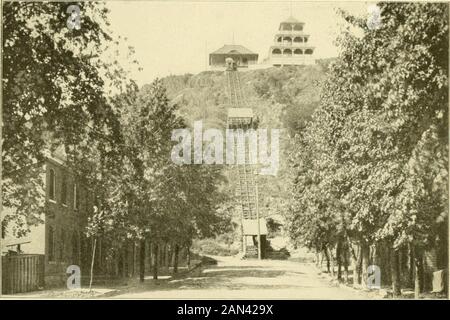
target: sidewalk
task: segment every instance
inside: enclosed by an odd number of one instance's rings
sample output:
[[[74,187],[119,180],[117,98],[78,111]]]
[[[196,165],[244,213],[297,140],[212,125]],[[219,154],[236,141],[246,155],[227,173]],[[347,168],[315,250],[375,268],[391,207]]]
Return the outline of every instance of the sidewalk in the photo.
[[[117,288],[93,288],[90,291],[88,288],[74,289],[71,290],[62,288],[58,288],[58,289],[38,291],[8,295],[1,295],[0,299],[24,300],[29,299],[81,299],[98,298],[108,294],[111,294],[117,291]]]
[[[36,291],[25,293],[2,295],[1,294],[0,299],[22,300],[31,299],[31,300],[38,299],[98,299],[107,298],[122,293],[128,292],[142,288],[148,289],[152,287],[159,289],[160,285],[171,280],[181,279],[196,271],[201,265],[203,261],[197,260],[192,260],[192,266],[189,270],[188,269],[180,266],[178,274],[168,274],[164,273],[157,278],[156,282],[150,274],[144,278],[144,283],[141,283],[138,278],[125,278],[124,281],[127,284],[119,285],[94,285],[90,291],[86,286],[80,289],[71,289],[63,288],[47,289],[40,291]]]

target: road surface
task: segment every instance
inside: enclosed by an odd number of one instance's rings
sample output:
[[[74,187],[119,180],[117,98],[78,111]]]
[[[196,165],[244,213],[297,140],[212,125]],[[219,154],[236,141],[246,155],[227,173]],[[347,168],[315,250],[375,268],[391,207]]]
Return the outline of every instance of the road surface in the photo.
[[[370,298],[365,293],[348,288],[333,286],[325,276],[318,274],[318,270],[312,264],[289,261],[271,260],[243,260],[233,257],[213,257],[219,261],[217,265],[205,267],[182,279],[166,280],[161,280],[156,283],[150,279],[139,287],[129,289],[111,297],[118,299],[122,298],[143,299],[155,298],[160,299],[285,299],[366,299]]]

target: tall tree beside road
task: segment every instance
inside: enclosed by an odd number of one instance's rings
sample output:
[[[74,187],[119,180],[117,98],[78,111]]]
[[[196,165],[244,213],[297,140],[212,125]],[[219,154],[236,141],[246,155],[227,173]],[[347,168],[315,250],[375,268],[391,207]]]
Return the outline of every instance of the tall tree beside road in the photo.
[[[373,255],[388,249],[391,254],[390,264],[394,294],[400,294],[401,279],[398,255],[401,250],[412,248],[408,254],[415,259],[417,270],[425,250],[445,246],[448,216],[447,166],[448,162],[448,6],[444,4],[393,4],[381,3],[381,24],[376,28],[368,28],[365,19],[341,13],[350,26],[341,34],[337,42],[341,49],[341,56],[332,67],[324,86],[320,108],[315,112],[312,122],[298,136],[312,153],[306,156],[300,148],[293,153],[296,176],[293,189],[298,203],[294,202],[291,218],[292,222],[303,221],[308,213],[300,208],[309,208],[321,217],[331,207],[332,217],[326,221],[334,226],[325,228],[327,238],[340,229],[349,243],[359,248],[362,265],[362,282],[366,284],[368,263],[380,258]],[[293,227],[292,236],[304,242],[316,242],[324,236],[315,232],[299,232]],[[309,228],[317,228],[312,222]],[[416,278],[423,278],[419,273]]]
[[[146,251],[146,244],[150,240],[154,248],[172,246],[177,253],[180,247],[188,246],[194,237],[209,236],[215,234],[223,220],[217,210],[224,198],[219,189],[222,179],[220,170],[194,165],[179,166],[172,162],[171,153],[174,143],[171,139],[173,130],[185,128],[184,120],[177,115],[178,106],[169,102],[165,88],[160,80],[155,80],[152,84],[144,86],[137,92],[116,98],[120,111],[120,127],[123,144],[118,153],[108,153],[118,157],[111,159],[115,165],[97,168],[95,172],[102,172],[103,176],[96,190],[104,190],[99,210],[90,220],[89,228],[94,236],[108,237],[119,246],[127,239],[140,243],[141,278],[143,282]],[[154,277],[157,278],[158,267],[156,264]]]
[[[27,230],[27,224],[37,224],[44,207],[43,198],[43,184],[38,167],[56,146],[65,145],[68,156],[73,158],[78,148],[89,146],[91,141],[97,139],[99,134],[113,136],[115,128],[113,109],[108,100],[111,89],[118,92],[127,90],[133,83],[127,79],[127,74],[116,61],[105,58],[108,51],[118,45],[108,28],[107,16],[108,11],[103,5],[92,2],[81,2],[76,4],[80,10],[80,28],[69,29],[66,24],[69,17],[67,10],[71,3],[59,2],[8,2],[3,5],[3,116],[4,120],[3,137],[3,204],[16,210],[15,219],[23,225],[18,230],[19,234]]]

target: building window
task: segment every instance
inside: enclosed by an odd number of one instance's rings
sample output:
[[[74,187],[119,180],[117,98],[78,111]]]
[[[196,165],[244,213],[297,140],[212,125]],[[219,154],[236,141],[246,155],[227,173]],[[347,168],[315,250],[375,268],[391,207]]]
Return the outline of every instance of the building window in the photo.
[[[49,199],[54,200],[55,200],[55,195],[56,179],[56,175],[54,170],[52,169],[50,169],[49,174]]]
[[[273,55],[277,55],[281,54],[281,50],[279,49],[273,49],[272,53]]]
[[[55,261],[54,242],[54,231],[53,227],[49,226],[48,233],[48,245],[47,243],[48,251],[48,261]]]
[[[283,52],[284,55],[287,56],[291,56],[292,55],[292,51],[289,49],[285,49]]]
[[[62,178],[61,195],[61,203],[65,205],[67,205],[67,179],[64,175]]]
[[[73,188],[73,207],[74,209],[78,209],[79,205],[78,200],[78,190],[77,185],[78,184],[74,183]]]
[[[283,24],[282,26],[282,30],[286,31],[290,31],[292,30],[292,26],[289,24]]]
[[[290,37],[284,37],[283,39],[284,43],[289,45],[292,44],[292,38]]]

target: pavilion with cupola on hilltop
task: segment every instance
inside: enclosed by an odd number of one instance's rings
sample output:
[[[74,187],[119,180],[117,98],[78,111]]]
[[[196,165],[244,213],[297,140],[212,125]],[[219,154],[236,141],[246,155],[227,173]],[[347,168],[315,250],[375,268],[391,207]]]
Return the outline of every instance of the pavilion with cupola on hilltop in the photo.
[[[209,63],[210,69],[215,70],[223,70],[226,66],[226,58],[232,58],[236,63],[237,68],[250,68],[258,63],[258,54],[253,52],[245,47],[241,45],[236,45],[225,45],[213,52],[209,56]]]

